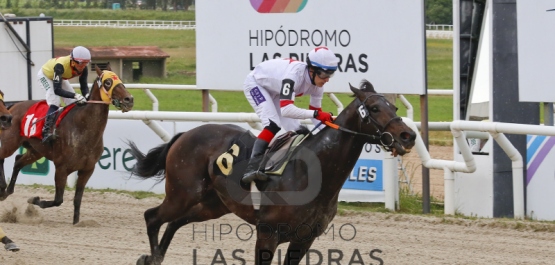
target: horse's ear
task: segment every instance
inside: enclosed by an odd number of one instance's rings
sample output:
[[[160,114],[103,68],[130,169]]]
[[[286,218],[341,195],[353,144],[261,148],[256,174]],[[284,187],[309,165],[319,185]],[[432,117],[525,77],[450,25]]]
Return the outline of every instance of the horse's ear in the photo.
[[[102,75],[102,71],[98,65],[99,64],[95,64],[95,70],[98,76],[101,76]]]
[[[110,63],[108,62],[106,67],[108,71],[112,71]]]
[[[358,88],[354,87],[349,83],[350,89],[356,96],[360,96],[361,92]]]
[[[376,93],[376,92],[372,84],[367,80],[363,79],[361,83],[361,90],[364,91],[368,92],[372,92]]]

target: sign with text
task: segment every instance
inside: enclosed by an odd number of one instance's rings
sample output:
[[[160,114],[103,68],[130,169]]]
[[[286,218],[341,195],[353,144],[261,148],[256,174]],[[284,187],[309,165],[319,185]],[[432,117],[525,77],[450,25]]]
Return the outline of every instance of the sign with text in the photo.
[[[555,102],[555,93],[552,93],[554,83],[552,77],[552,72],[555,67],[555,53],[553,49],[555,46],[555,35],[551,33],[555,32],[555,1],[551,0],[539,0],[531,1],[517,0],[518,64],[519,100],[529,102]]]
[[[242,91],[244,78],[258,63],[275,58],[289,58],[304,61],[309,51],[318,46],[328,46],[340,59],[338,71],[325,87],[326,92],[350,93],[348,82],[356,86],[363,79],[369,80],[379,93],[425,94],[425,35],[422,0],[411,1],[355,0],[348,1],[326,0],[286,1],[229,1],[203,0],[196,3],[196,43],[197,87],[204,89],[210,89]]]

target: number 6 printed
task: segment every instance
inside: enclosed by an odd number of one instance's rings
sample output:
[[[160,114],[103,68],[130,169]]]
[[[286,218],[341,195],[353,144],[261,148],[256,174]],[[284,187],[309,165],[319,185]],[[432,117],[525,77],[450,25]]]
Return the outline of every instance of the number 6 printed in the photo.
[[[280,95],[280,99],[283,100],[283,99],[287,100],[291,100],[293,96],[292,94],[294,85],[295,84],[293,80],[289,79],[284,79],[283,81],[281,90]]]

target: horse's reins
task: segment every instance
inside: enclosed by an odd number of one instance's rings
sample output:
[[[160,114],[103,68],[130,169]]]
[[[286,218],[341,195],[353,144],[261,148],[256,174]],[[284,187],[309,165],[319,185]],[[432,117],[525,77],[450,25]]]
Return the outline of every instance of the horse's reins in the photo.
[[[98,76],[96,81],[98,84],[100,93],[104,92],[110,101],[114,101],[111,97],[109,92],[102,86],[102,76],[104,75],[104,71],[101,76]],[[69,106],[74,104],[78,104],[77,101],[74,102],[64,107],[61,107],[57,110],[39,119],[32,123],[32,125],[34,125],[40,121],[45,119],[49,116],[56,114]],[[94,100],[90,100],[83,103],[103,104],[109,105],[111,103],[109,102]],[[113,104],[118,108],[119,106],[119,102],[116,102],[116,104]],[[116,86],[114,85],[109,89],[111,90]]]
[[[379,140],[382,145],[386,151],[391,151],[391,148],[395,141],[391,133],[385,131],[387,127],[392,123],[390,122],[397,120],[401,120],[401,117],[397,116],[392,118],[383,126],[380,125],[370,114],[370,113],[366,107],[365,103],[370,97],[377,96],[383,98],[383,95],[377,94],[372,94],[365,98],[358,107],[357,110],[361,118],[361,120],[369,124],[373,123],[376,126],[378,135],[372,135],[351,130],[340,126],[331,122],[325,122],[326,125],[334,129],[338,130],[359,136],[367,137],[373,140]],[[389,135],[392,141],[388,144],[384,143],[383,135]],[[358,98],[355,100],[360,101]],[[360,123],[360,128],[362,125]]]

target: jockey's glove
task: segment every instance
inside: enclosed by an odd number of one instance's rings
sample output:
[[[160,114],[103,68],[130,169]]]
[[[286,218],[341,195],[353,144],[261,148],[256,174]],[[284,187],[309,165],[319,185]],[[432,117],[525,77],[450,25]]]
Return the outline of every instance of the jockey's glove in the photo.
[[[325,123],[326,121],[330,122],[334,122],[333,121],[332,113],[325,112],[317,110],[315,110],[314,114],[314,118],[321,121],[321,122]]]
[[[78,104],[82,104],[86,103],[87,99],[86,101],[85,96],[84,98],[81,94],[75,93],[74,100],[75,98]]]

